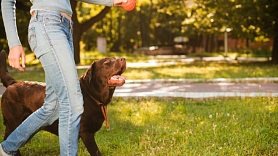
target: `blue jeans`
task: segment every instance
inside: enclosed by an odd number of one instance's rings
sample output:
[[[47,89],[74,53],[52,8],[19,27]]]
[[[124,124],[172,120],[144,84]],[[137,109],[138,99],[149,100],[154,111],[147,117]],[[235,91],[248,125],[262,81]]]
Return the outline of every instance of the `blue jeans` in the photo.
[[[73,46],[72,41],[72,21],[63,16],[59,12],[53,11],[36,11],[30,20],[28,36],[30,46],[41,63],[45,72],[46,86],[46,97],[43,106],[32,114],[15,130],[11,133],[5,141],[1,144],[4,151],[9,154],[14,155],[19,148],[21,147],[37,132],[44,127],[49,125],[59,118],[59,131],[60,153],[61,156],[73,156],[77,155],[78,149],[78,138],[80,126],[81,115],[83,112],[83,99],[74,60]]]

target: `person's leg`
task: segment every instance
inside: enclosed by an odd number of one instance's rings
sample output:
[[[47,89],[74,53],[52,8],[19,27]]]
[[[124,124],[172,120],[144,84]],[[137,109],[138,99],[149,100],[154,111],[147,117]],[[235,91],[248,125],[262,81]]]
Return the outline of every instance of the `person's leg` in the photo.
[[[52,86],[53,89],[59,100],[59,129],[60,147],[61,155],[77,155],[78,147],[78,140],[80,121],[83,110],[83,100],[77,74],[73,57],[72,34],[72,22],[67,19],[63,18],[59,12],[47,11],[41,11],[37,13],[32,18],[29,27],[29,42],[32,49],[40,60],[45,71],[47,81],[47,85]],[[34,124],[32,120],[48,123],[53,121],[56,117],[48,118],[43,118],[40,114],[45,114],[46,116],[51,117],[51,114],[47,113],[34,113],[18,128],[16,133],[20,134],[20,138],[16,137],[16,140],[8,139],[14,142],[18,142],[18,139],[23,139],[22,143],[16,145],[10,144],[5,145],[5,141],[2,147],[8,154],[14,154],[9,151],[14,151],[21,147],[34,133],[45,124]],[[39,109],[40,111],[44,108],[48,108],[48,105]],[[55,114],[55,109],[51,112]],[[11,135],[10,138],[17,135]],[[29,126],[30,122],[32,126]]]
[[[46,50],[49,52],[42,54],[39,58],[44,68],[47,79],[53,88],[56,95],[57,95],[59,102],[59,129],[60,149],[60,153],[62,156],[67,155],[77,155],[78,147],[78,140],[81,115],[83,112],[83,96],[82,96],[74,59],[72,40],[72,22],[66,18],[61,16],[61,14],[57,12],[45,11],[39,11],[38,14],[39,20],[42,16],[43,22],[42,28],[43,34],[47,36],[48,40],[45,44],[49,44],[52,50]]]
[[[7,154],[12,155],[16,154],[16,151],[21,147],[38,131],[44,126],[46,126],[54,122],[58,117],[58,102],[56,94],[54,92],[53,88],[50,83],[50,82],[52,82],[47,80],[48,78],[46,77],[46,97],[44,101],[44,105],[39,109],[28,117],[20,126],[15,129],[1,145],[2,148]],[[42,35],[37,34],[37,32],[41,33],[41,23],[36,17],[32,17],[30,21],[29,30],[28,34],[30,46],[33,50],[36,54],[36,52],[40,54],[40,50],[41,45],[39,43],[46,45],[45,42],[47,42],[47,38]],[[43,47],[43,52],[47,52],[47,49],[52,49],[50,48]],[[43,55],[42,58],[44,57]]]

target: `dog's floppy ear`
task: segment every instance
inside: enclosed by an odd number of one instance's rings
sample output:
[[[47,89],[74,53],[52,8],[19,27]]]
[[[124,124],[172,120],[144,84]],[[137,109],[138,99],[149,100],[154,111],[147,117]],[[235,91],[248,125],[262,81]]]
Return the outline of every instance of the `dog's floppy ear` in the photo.
[[[94,61],[91,65],[89,72],[88,70],[87,73],[89,79],[89,83],[91,83],[92,80],[95,79],[95,75],[94,75],[96,68],[96,62]]]
[[[2,50],[0,53],[0,77],[1,81],[5,87],[7,87],[12,84],[15,83],[17,82],[13,79],[15,78],[12,78],[8,71],[6,63],[6,54],[5,50]]]

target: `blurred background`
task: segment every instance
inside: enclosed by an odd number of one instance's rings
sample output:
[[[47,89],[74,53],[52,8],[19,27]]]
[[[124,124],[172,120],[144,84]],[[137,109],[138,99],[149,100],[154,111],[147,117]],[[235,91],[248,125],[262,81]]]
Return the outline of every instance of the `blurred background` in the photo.
[[[80,63],[80,52],[94,51],[128,53],[152,55],[189,55],[206,56],[215,54],[219,54],[227,57],[229,52],[233,52],[235,58],[244,55],[264,57],[270,58],[273,63],[278,63],[278,1],[272,0],[171,0],[137,0],[137,5],[135,9],[131,11],[126,11],[120,7],[105,7],[71,0],[73,10],[74,34],[75,60],[77,64]],[[26,49],[27,53],[30,51],[27,37],[30,15],[29,10],[31,5],[29,1],[23,0],[17,0],[17,11],[16,11],[19,35],[23,45]],[[3,50],[8,48],[1,14],[0,27],[0,46]]]

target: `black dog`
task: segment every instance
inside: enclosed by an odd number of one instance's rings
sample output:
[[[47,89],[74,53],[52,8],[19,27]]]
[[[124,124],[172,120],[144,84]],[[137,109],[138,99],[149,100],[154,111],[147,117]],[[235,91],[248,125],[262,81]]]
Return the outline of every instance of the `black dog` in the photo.
[[[124,58],[116,59],[112,57],[110,58],[106,58],[93,62],[89,69],[79,79],[84,101],[84,112],[83,112],[80,124],[80,136],[90,154],[94,156],[100,156],[101,154],[95,141],[94,135],[101,127],[106,117],[106,106],[111,100],[116,86],[122,86],[125,82],[125,78],[120,75],[126,70],[126,62]],[[5,126],[6,126],[4,138],[5,140],[11,132],[19,125],[33,112],[42,106],[45,98],[45,86],[42,84],[34,82],[17,82],[12,78],[8,72],[6,64],[6,54],[4,50],[0,54],[0,77],[2,82],[6,89],[2,96],[1,107]],[[58,120],[43,129],[52,133],[58,135]],[[17,155],[20,155],[19,150]],[[108,127],[110,125],[106,122]]]

